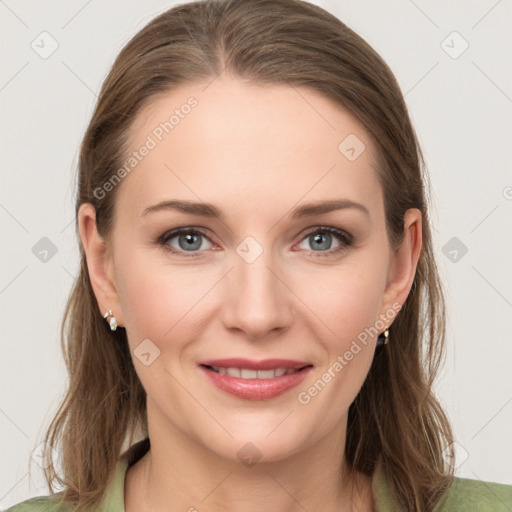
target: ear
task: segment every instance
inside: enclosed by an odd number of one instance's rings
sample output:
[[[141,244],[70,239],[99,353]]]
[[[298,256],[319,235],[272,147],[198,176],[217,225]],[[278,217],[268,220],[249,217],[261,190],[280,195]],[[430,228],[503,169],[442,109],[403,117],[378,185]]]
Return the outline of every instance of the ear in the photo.
[[[96,212],[94,206],[90,203],[84,203],[79,207],[78,220],[80,237],[86,254],[86,261],[92,287],[98,304],[99,312],[102,316],[109,310],[112,310],[112,314],[121,328],[124,324],[120,302],[114,278],[112,255],[108,242],[102,238],[97,229],[96,220]]]
[[[402,306],[407,298],[412,287],[418,262],[421,254],[422,246],[422,216],[419,209],[414,208],[407,210],[404,216],[404,238],[402,243],[399,248],[392,250],[386,288],[383,295],[382,304],[382,313],[390,309],[397,310],[392,306],[397,303]],[[392,324],[392,319],[390,319],[388,326]]]

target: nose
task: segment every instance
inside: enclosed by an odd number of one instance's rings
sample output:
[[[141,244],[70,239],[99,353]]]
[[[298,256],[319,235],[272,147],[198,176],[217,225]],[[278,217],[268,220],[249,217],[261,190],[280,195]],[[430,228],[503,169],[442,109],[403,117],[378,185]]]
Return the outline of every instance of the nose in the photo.
[[[272,257],[271,251],[264,250],[254,261],[236,254],[233,261],[233,267],[226,277],[222,309],[222,315],[226,329],[242,331],[244,336],[251,339],[261,339],[279,333],[290,326],[293,318],[293,296],[282,270],[280,271]]]

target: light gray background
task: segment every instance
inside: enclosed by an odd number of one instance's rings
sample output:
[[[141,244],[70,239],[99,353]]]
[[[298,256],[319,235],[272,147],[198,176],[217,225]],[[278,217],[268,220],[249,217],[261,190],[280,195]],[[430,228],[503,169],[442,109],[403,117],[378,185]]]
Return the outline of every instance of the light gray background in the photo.
[[[447,292],[449,319],[447,359],[436,389],[454,427],[458,445],[457,476],[512,484],[512,378],[512,265],[511,219],[512,215],[511,133],[512,117],[512,71],[510,66],[512,5],[510,1],[386,1],[314,1],[337,16],[369,42],[382,55],[396,75],[404,93],[429,166],[437,211],[432,212],[440,267]],[[0,416],[0,509],[32,496],[47,493],[38,464],[31,461],[32,475],[28,474],[31,453],[39,444],[67,383],[60,347],[59,332],[65,301],[78,267],[78,251],[74,228],[74,172],[80,143],[100,87],[117,53],[133,34],[175,2],[26,1],[0,0],[0,25],[2,61],[0,84],[1,124],[1,166],[0,215],[1,226],[0,325],[2,337]],[[44,263],[32,251],[43,236],[49,238],[58,250]],[[41,42],[45,30],[58,42],[57,50],[44,60],[30,45],[50,48],[50,39]],[[470,47],[455,59],[465,42],[451,32],[457,31]],[[468,248],[463,256],[460,243]]]

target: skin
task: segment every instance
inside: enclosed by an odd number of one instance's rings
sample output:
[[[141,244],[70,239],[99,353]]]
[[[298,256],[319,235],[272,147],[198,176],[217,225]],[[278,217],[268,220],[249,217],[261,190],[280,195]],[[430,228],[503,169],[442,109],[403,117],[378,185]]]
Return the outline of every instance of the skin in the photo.
[[[79,213],[79,229],[100,314],[111,308],[119,325],[126,328],[136,371],[146,391],[151,450],[128,470],[125,483],[126,511],[226,510],[237,511],[374,510],[369,478],[348,472],[344,452],[348,408],[362,385],[374,356],[376,337],[370,338],[353,359],[306,405],[299,403],[296,394],[309,388],[346,351],[364,328],[371,326],[395,303],[403,304],[411,288],[421,249],[421,213],[415,208],[405,214],[405,239],[398,251],[391,248],[386,232],[382,192],[375,169],[375,147],[365,129],[352,115],[312,89],[253,85],[225,75],[209,84],[185,84],[147,105],[130,128],[130,150],[139,149],[153,129],[192,95],[199,103],[118,185],[114,229],[110,240],[103,240],[96,231],[94,207],[83,203]],[[231,396],[211,385],[197,367],[198,361],[222,357],[279,358],[306,360],[315,366],[301,385],[271,400],[251,401]],[[225,215],[224,221],[168,210],[140,217],[145,208],[171,198],[214,203]],[[290,210],[304,203],[343,198],[365,205],[370,215],[351,207],[304,219],[291,219]],[[153,240],[176,227],[204,228],[198,257],[188,257],[178,235],[166,242],[182,254],[171,254]],[[347,231],[356,241],[337,254],[332,250],[344,243],[333,236],[315,243],[313,228],[331,226]],[[367,147],[355,161],[350,161],[337,149],[340,142],[353,132]],[[252,236],[264,251],[253,263],[247,263],[235,250],[247,236]],[[159,348],[161,354],[147,367],[132,353],[145,338]],[[257,464],[248,468],[236,454],[248,441],[254,444],[263,456]]]

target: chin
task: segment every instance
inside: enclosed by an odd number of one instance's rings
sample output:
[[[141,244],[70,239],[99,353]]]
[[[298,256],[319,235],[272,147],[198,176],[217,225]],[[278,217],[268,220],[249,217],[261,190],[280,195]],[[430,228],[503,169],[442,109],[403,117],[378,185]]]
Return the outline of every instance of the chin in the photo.
[[[209,436],[207,448],[219,456],[235,462],[240,462],[249,467],[257,463],[268,463],[280,461],[288,458],[306,448],[315,441],[311,431],[296,432],[294,427],[299,425],[293,425],[289,418],[283,421],[287,413],[282,415],[279,421],[259,422],[256,428],[254,424],[237,427],[233,425],[226,425],[226,429],[232,434],[232,438],[228,435],[216,435],[214,440]],[[272,424],[271,428],[266,426]]]

